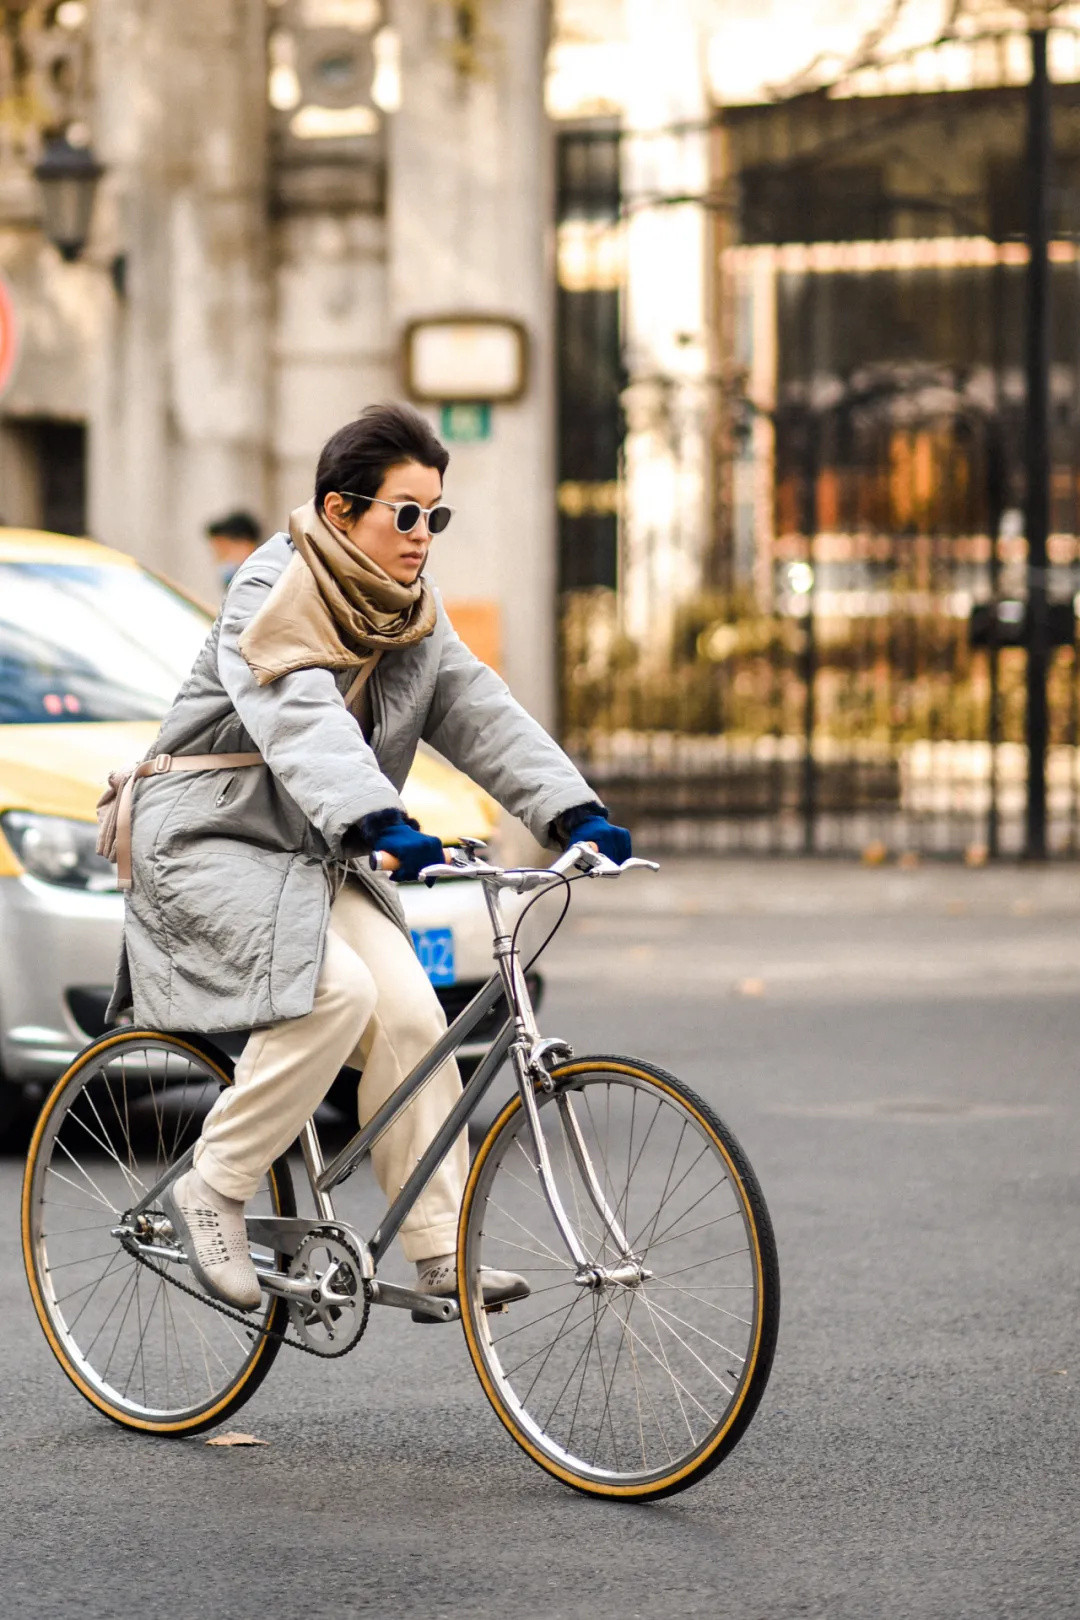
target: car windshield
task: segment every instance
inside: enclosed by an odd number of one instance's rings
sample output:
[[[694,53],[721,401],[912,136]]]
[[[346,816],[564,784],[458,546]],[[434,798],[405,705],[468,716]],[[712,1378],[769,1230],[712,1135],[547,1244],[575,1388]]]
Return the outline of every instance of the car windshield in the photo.
[[[139,569],[105,563],[0,562],[0,724],[160,719],[169,708],[208,634],[210,618],[168,587]]]

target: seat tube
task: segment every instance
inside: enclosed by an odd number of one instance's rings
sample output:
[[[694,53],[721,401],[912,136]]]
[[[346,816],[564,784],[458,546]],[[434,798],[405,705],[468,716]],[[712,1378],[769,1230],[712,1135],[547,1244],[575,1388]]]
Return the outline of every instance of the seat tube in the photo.
[[[301,1147],[317,1215],[320,1220],[332,1222],[336,1219],[332,1199],[328,1191],[321,1191],[319,1182],[326,1168],[320,1143],[313,1119],[308,1119],[300,1136]]]

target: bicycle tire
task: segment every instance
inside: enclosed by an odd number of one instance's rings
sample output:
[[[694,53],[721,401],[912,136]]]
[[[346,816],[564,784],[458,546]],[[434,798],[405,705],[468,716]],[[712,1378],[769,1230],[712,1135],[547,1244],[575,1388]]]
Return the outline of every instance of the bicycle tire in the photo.
[[[763,1396],[773,1361],[779,1325],[779,1268],[771,1221],[758,1181],[740,1144],[714,1110],[689,1088],[662,1069],[637,1059],[604,1055],[574,1059],[552,1072],[553,1089],[550,1095],[538,1085],[535,1093],[555,1165],[557,1129],[549,1125],[551,1107],[564,1092],[572,1097],[594,1083],[607,1089],[609,1132],[612,1086],[634,1088],[626,1153],[627,1173],[625,1195],[621,1203],[609,1197],[612,1207],[630,1212],[632,1185],[647,1147],[642,1145],[630,1169],[635,1140],[634,1110],[638,1096],[657,1100],[651,1132],[663,1108],[669,1107],[684,1122],[668,1175],[671,1185],[687,1131],[693,1133],[690,1145],[703,1142],[702,1157],[710,1148],[723,1172],[724,1202],[732,1207],[707,1224],[718,1227],[738,1214],[747,1237],[745,1271],[751,1280],[745,1283],[723,1280],[710,1286],[718,1303],[702,1298],[700,1306],[742,1323],[743,1318],[722,1302],[738,1303],[739,1296],[716,1291],[743,1288],[754,1297],[752,1314],[748,1314],[745,1357],[722,1345],[728,1370],[739,1360],[742,1367],[722,1415],[698,1438],[686,1413],[692,1393],[672,1370],[664,1340],[669,1330],[686,1349],[679,1352],[689,1366],[688,1351],[705,1369],[706,1361],[693,1350],[719,1341],[670,1308],[670,1297],[657,1289],[676,1289],[679,1307],[689,1315],[692,1307],[683,1305],[681,1295],[692,1298],[690,1291],[652,1271],[637,1289],[638,1300],[630,1298],[630,1290],[609,1289],[604,1296],[605,1315],[601,1316],[594,1297],[591,1342],[596,1339],[604,1408],[598,1421],[596,1447],[600,1446],[607,1417],[616,1467],[598,1468],[595,1450],[591,1462],[574,1454],[572,1448],[547,1431],[535,1413],[529,1410],[508,1369],[506,1345],[523,1332],[540,1336],[540,1348],[519,1363],[523,1367],[543,1354],[544,1336],[554,1334],[548,1359],[562,1338],[564,1363],[575,1352],[571,1336],[590,1326],[587,1310],[574,1326],[542,1328],[546,1316],[540,1314],[534,1323],[528,1319],[529,1302],[511,1306],[505,1335],[500,1338],[492,1324],[500,1321],[484,1309],[479,1283],[480,1264],[508,1265],[517,1249],[526,1253],[525,1269],[533,1266],[533,1311],[545,1311],[550,1299],[538,1305],[537,1280],[547,1294],[562,1292],[557,1307],[547,1317],[555,1317],[567,1295],[573,1302],[573,1287],[584,1297],[579,1278],[564,1280],[557,1264],[561,1240],[522,1236],[525,1223],[495,1200],[496,1214],[489,1219],[488,1208],[498,1184],[506,1203],[506,1189],[516,1184],[533,1198],[539,1197],[520,1158],[513,1158],[513,1168],[499,1181],[502,1166],[529,1137],[521,1099],[516,1093],[495,1120],[475,1155],[463,1198],[458,1237],[458,1284],[463,1326],[469,1354],[486,1395],[506,1429],[534,1462],[568,1485],[589,1495],[636,1501],[655,1500],[688,1488],[717,1467],[743,1436]],[[643,1354],[634,1349],[635,1342],[657,1362],[662,1358],[674,1387],[675,1400],[693,1441],[684,1454],[672,1455],[670,1441],[649,1392],[648,1405],[640,1398],[652,1371]],[[620,1433],[630,1434],[636,1449],[635,1427],[640,1433],[642,1467],[619,1467],[616,1421],[610,1410],[620,1359],[627,1344],[637,1410],[621,1420]],[[729,1264],[740,1249],[699,1260],[684,1268],[684,1276],[710,1268],[705,1276],[735,1277]],[[652,1429],[649,1407],[669,1454],[657,1467],[647,1463],[645,1428]],[[603,1326],[613,1305],[615,1354],[610,1377],[599,1347]],[[655,1267],[659,1250],[683,1238],[679,1232],[658,1241],[655,1219],[643,1257]],[[660,1350],[660,1358],[629,1320],[639,1299],[646,1314],[635,1317],[635,1323],[649,1322]],[[584,1399],[589,1368],[588,1350],[570,1428],[570,1438]],[[701,1254],[707,1242],[695,1215],[696,1241],[686,1244],[686,1252]],[[514,1236],[496,1236],[485,1249],[485,1222]],[[605,1151],[604,1184],[606,1193],[610,1173],[612,1195],[619,1190]],[[626,1139],[626,1096],[616,1098],[623,1115],[622,1140]],[[585,1215],[591,1219],[596,1239],[596,1213],[582,1200]],[[572,1323],[578,1306],[571,1303],[561,1322]],[[533,1340],[524,1338],[514,1347],[518,1358]],[[518,1208],[532,1210],[539,1207],[518,1195]],[[561,1249],[561,1266],[573,1270],[564,1245]],[[541,1402],[531,1387],[527,1398],[538,1408]],[[550,1426],[563,1396],[560,1392],[548,1422]],[[535,1162],[522,1146],[522,1153],[535,1174]],[[567,1152],[565,1177],[572,1174],[571,1155]],[[706,1367],[709,1376],[726,1387],[726,1381]],[[608,1239],[600,1233],[600,1248],[611,1248]],[[584,1212],[567,1204],[571,1218]],[[680,1214],[664,1233],[671,1231],[684,1217]],[[586,1111],[571,1101],[576,1116]],[[587,1117],[596,1126],[590,1102]],[[700,1332],[700,1340],[682,1336]],[[565,1430],[566,1412],[558,1420]],[[538,1224],[547,1205],[535,1216]],[[526,1374],[519,1375],[517,1384],[523,1384]],[[643,1102],[642,1131],[646,1128]],[[671,1323],[683,1323],[682,1332]]]
[[[159,1275],[131,1258],[125,1321],[145,1276],[154,1292],[145,1321],[148,1329],[160,1298],[160,1317],[176,1324],[179,1309],[198,1335],[207,1388],[204,1395],[194,1396],[180,1350],[188,1403],[177,1409],[123,1396],[91,1358],[94,1347],[81,1344],[56,1292],[55,1277],[60,1268],[89,1267],[98,1257],[56,1260],[61,1237],[81,1240],[93,1233],[103,1245],[102,1260],[111,1253],[103,1231],[114,1220],[119,1202],[107,1196],[113,1185],[134,1202],[135,1183],[142,1184],[132,1146],[140,1105],[150,1096],[157,1135],[155,1166],[170,1159],[157,1103],[170,1091],[170,1055],[185,1076],[184,1102],[193,1071],[206,1087],[232,1084],[232,1062],[208,1042],[142,1029],[124,1029],[97,1039],[80,1053],[46,1098],[31,1139],[23,1182],[22,1209],[23,1257],[34,1309],[54,1356],[78,1391],[104,1415],[125,1428],[181,1439],[223,1423],[256,1392],[276,1359],[287,1320],[285,1301],[274,1297],[253,1313],[245,1347],[235,1325],[203,1304],[177,1292]],[[63,1171],[52,1172],[68,1182],[63,1208],[79,1214],[79,1221],[51,1240],[44,1224],[50,1202],[44,1190],[58,1143],[64,1146]],[[282,1156],[268,1170],[263,1197],[274,1215],[296,1215],[295,1195],[287,1160]],[[63,1132],[68,1123],[80,1143],[90,1134],[97,1148],[90,1170],[74,1170]],[[241,1351],[235,1371],[220,1374],[221,1387],[214,1387],[211,1354],[227,1366],[211,1335],[227,1331],[238,1350],[221,1340],[231,1355]],[[128,1071],[141,1051],[155,1055],[143,1078]],[[200,1099],[196,1097],[184,1130],[194,1131]],[[114,1140],[127,1125],[128,1143],[123,1156]],[[163,1069],[165,1078],[155,1100],[152,1073]],[[178,1120],[172,1145],[173,1159],[184,1133]],[[164,1327],[165,1376],[168,1380],[168,1327]],[[147,1393],[146,1351],[143,1347],[143,1393]],[[115,1124],[103,1101],[112,1094]],[[103,1198],[112,1211],[97,1208]]]

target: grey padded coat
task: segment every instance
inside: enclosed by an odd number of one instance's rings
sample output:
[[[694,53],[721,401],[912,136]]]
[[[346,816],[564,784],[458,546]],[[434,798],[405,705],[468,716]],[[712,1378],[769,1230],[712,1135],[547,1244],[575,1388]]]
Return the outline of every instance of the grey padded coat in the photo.
[[[160,730],[150,754],[259,751],[267,765],[232,771],[179,773],[143,778],[135,787],[132,835],[133,886],[127,897],[124,936],[110,1014],[132,1012],[140,1026],[211,1033],[261,1025],[310,1012],[322,960],[331,899],[348,829],[371,812],[404,807],[399,795],[422,738],[525,822],[538,841],[549,844],[551,823],[562,813],[597,797],[556,743],[514,699],[502,680],[466,648],[451,626],[440,599],[434,633],[407,649],[385,653],[371,680],[373,723],[370,746],[343,700],[356,670],[303,669],[260,688],[238,649],[238,638],[293,555],[289,538],[278,533],[246,561],[230,586],[222,611]],[[382,907],[404,927],[399,899],[386,879],[365,871],[357,873]]]

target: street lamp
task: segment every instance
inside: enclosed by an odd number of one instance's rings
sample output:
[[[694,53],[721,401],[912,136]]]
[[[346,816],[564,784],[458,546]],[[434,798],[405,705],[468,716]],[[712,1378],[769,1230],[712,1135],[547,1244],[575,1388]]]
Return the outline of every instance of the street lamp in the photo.
[[[48,137],[41,159],[33,170],[41,191],[44,231],[66,262],[73,262],[78,258],[87,240],[97,184],[104,170],[95,158],[89,146],[72,144],[65,133]]]

